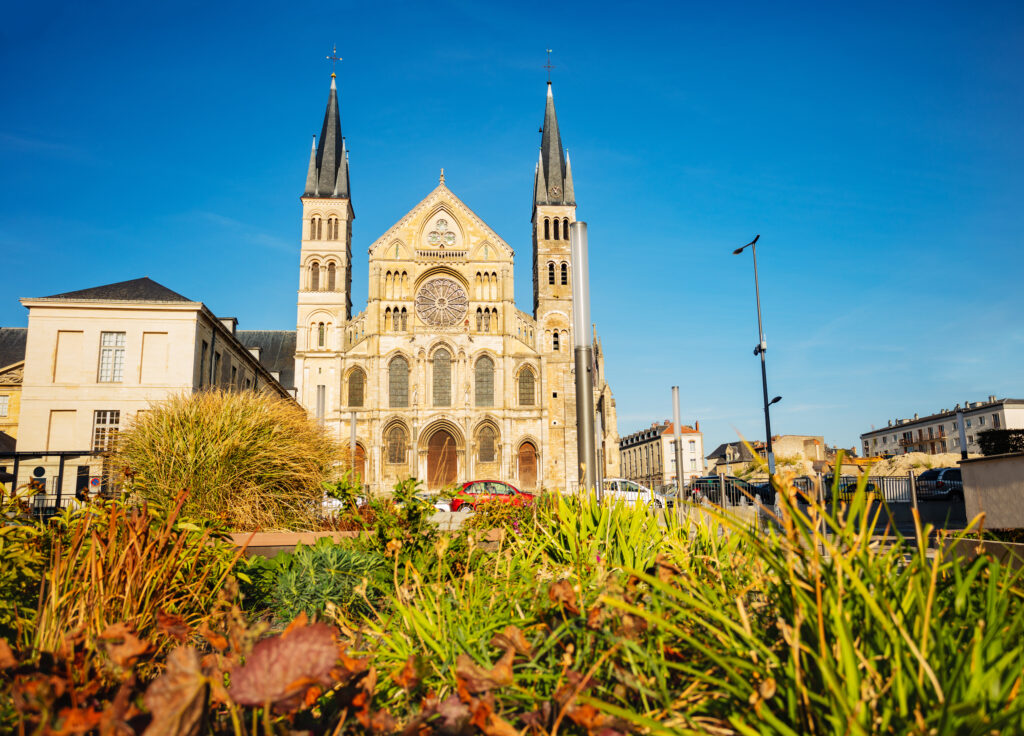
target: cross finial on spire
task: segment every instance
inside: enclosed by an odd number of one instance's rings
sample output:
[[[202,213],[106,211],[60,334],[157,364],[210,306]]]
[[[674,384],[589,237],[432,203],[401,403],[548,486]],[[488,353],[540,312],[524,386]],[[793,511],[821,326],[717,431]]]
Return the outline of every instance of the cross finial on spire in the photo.
[[[342,58],[337,56],[337,48],[335,43],[332,50],[332,54],[327,56],[326,59],[332,61],[332,78],[336,78],[335,69],[336,62],[343,60]]]
[[[443,185],[445,184],[445,178],[444,169],[443,166],[440,170],[440,184]]]
[[[547,81],[549,85],[551,82],[551,69],[556,68],[549,62],[551,61],[550,56],[553,50],[549,49],[546,49],[547,57],[547,63],[543,66],[547,71],[548,78]]]

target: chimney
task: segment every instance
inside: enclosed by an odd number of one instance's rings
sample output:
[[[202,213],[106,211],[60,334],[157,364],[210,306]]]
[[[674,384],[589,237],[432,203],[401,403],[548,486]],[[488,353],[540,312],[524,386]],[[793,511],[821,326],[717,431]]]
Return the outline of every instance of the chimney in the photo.
[[[220,318],[220,321],[225,328],[233,335],[235,335],[238,319],[231,317],[226,317],[224,318]]]
[[[913,419],[916,420],[919,418],[918,412],[913,415]]]
[[[888,426],[891,427],[893,426],[893,424],[892,420],[888,420]]]
[[[989,395],[988,400],[989,403],[994,403],[997,401],[997,397],[994,395]]]
[[[695,431],[699,432],[700,430],[699,420],[696,420],[695,423]]]
[[[249,353],[259,362],[262,350],[262,346],[255,346],[248,349]]]

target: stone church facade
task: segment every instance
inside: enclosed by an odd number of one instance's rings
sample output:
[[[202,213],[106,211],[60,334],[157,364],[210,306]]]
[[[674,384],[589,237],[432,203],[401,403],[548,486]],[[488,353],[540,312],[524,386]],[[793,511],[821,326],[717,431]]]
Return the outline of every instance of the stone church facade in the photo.
[[[302,231],[293,381],[298,400],[345,444],[355,421],[357,468],[373,490],[387,489],[396,481],[414,475],[432,489],[471,479],[504,479],[525,490],[574,488],[578,477],[571,299],[569,226],[577,217],[571,165],[562,147],[549,81],[540,153],[535,173],[532,220],[534,299],[532,314],[518,309],[514,300],[514,250],[446,186],[443,171],[438,185],[369,246],[368,299],[365,310],[352,314],[352,205],[347,152],[341,130],[336,84],[333,76],[321,134],[311,153],[302,204]],[[595,339],[595,404],[598,414],[600,464],[605,475],[619,474],[615,404],[604,374],[600,341]]]

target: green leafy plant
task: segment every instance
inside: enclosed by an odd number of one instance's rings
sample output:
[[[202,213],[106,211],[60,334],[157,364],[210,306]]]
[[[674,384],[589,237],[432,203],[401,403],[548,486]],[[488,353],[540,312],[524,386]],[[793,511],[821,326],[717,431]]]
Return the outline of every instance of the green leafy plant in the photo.
[[[269,609],[277,620],[288,622],[303,612],[310,617],[322,617],[329,607],[342,613],[366,611],[372,600],[379,600],[383,583],[388,579],[389,567],[381,556],[347,547],[322,537],[312,546],[298,545],[293,553],[280,555],[274,559],[276,577],[268,596]]]
[[[182,490],[190,492],[183,512],[188,516],[219,519],[237,530],[292,528],[314,528],[322,507],[323,483],[334,471],[334,463],[342,457],[342,450],[296,402],[256,392],[211,390],[171,398],[140,414],[118,437],[112,459],[114,466],[124,468],[131,490],[153,505],[170,508]]]
[[[35,624],[39,587],[48,553],[45,529],[42,523],[33,519],[24,509],[24,499],[35,492],[25,488],[0,497],[0,583],[0,638],[5,638],[13,643],[22,641],[32,635]]]

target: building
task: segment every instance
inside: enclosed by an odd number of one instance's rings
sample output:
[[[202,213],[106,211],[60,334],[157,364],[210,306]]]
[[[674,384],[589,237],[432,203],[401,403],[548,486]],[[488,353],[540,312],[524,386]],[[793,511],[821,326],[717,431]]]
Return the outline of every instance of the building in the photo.
[[[921,417],[917,413],[910,419],[890,419],[885,427],[861,434],[861,443],[865,456],[884,456],[920,452],[931,454],[961,452],[958,422],[958,413],[963,412],[967,453],[981,453],[976,434],[987,429],[1024,429],[1024,399],[999,399],[991,394],[986,401],[965,402],[962,408],[959,403],[951,410],[944,409],[936,413]]]
[[[10,444],[10,438],[17,438],[24,369],[24,363],[27,328],[0,328],[0,444]]]
[[[147,278],[139,279],[40,298],[21,299],[29,311],[17,445],[18,452],[100,451],[107,449],[114,434],[136,414],[172,394],[195,391],[208,386],[273,392],[285,397],[289,394],[236,336],[234,318],[218,319],[200,302],[193,301]]]
[[[635,481],[653,489],[658,489],[676,483],[678,477],[676,465],[674,424],[666,420],[663,424],[653,423],[650,428],[622,437],[619,443],[621,471],[623,477]],[[683,485],[704,474],[703,447],[702,434],[697,421],[694,427],[681,426],[680,431],[683,450]]]
[[[799,461],[807,461],[813,463],[818,463],[835,458],[835,448],[827,448],[823,436],[803,435],[772,435],[772,450],[778,464]],[[754,453],[767,463],[767,447],[764,441],[754,440],[749,443],[754,452],[753,454],[744,442],[723,443],[707,456],[710,472],[716,474],[721,473],[730,474],[754,461]]]
[[[368,300],[365,309],[353,315],[351,298],[353,197],[334,75],[320,134],[311,151],[303,194],[296,331],[247,333],[240,337],[247,346],[264,348],[261,361],[273,352],[279,366],[287,359],[281,349],[268,351],[264,343],[294,344],[294,386],[296,398],[340,440],[347,443],[355,423],[357,469],[371,489],[387,489],[399,479],[416,476],[433,489],[470,478],[501,478],[525,489],[574,487],[578,477],[569,234],[577,206],[570,163],[562,146],[550,81],[547,90],[539,160],[535,168],[532,205],[534,304],[530,314],[514,303],[513,249],[448,187],[442,169],[438,185],[369,245]],[[617,475],[619,450],[614,399],[605,379],[601,341],[595,340],[595,402],[600,430],[598,445],[605,475]]]

